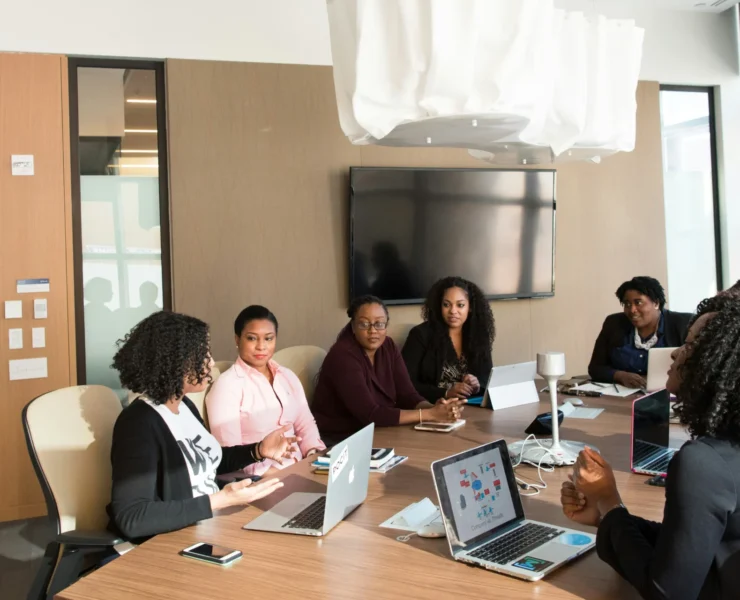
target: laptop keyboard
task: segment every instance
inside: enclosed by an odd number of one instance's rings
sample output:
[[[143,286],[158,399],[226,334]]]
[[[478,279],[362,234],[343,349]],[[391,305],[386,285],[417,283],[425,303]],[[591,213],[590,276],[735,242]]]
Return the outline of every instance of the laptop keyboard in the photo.
[[[323,526],[325,510],[326,496],[322,496],[315,501],[282,526],[284,528],[319,530]]]
[[[495,539],[472,552],[470,556],[479,559],[498,564],[504,565],[551,540],[563,533],[563,530],[534,523],[526,523],[525,525]]]
[[[644,441],[636,440],[634,450],[633,464],[636,468],[659,472],[665,472],[675,452],[672,450],[649,443]]]

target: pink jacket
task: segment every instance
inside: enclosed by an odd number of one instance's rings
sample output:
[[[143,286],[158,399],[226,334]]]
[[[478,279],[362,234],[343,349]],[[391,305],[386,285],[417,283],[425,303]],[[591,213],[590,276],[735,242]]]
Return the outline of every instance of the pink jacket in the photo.
[[[294,452],[293,459],[286,462],[283,467],[301,460],[311,448],[322,450],[326,447],[321,440],[318,429],[308,405],[300,380],[292,371],[271,361],[269,366],[275,377],[272,388],[266,377],[238,357],[233,366],[220,375],[207,395],[206,402],[210,430],[222,446],[233,446],[259,442],[269,433],[286,424],[292,424],[295,435],[302,438],[298,451]],[[278,463],[268,459],[245,468],[245,473],[260,475],[272,467],[282,468]]]

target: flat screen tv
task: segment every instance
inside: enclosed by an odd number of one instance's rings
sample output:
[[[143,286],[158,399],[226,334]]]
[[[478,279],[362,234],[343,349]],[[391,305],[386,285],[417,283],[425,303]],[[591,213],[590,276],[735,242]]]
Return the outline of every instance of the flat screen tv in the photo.
[[[555,184],[556,174],[554,170],[363,168],[350,169],[350,298],[365,294],[375,294],[390,304],[417,304],[422,302],[432,284],[442,277],[456,275],[475,282],[489,299],[504,299],[545,297],[554,295]]]

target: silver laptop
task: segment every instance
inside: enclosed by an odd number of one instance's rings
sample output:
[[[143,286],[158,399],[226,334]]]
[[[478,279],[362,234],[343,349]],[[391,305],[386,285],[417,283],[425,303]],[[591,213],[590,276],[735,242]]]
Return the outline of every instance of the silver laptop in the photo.
[[[482,401],[481,406],[496,410],[528,403],[535,403],[540,401],[534,381],[536,374],[536,361],[527,362],[493,367],[490,374]]]
[[[537,581],[557,568],[583,554],[595,546],[595,535],[526,519],[524,513],[505,440],[498,440],[432,463],[432,471],[442,516],[452,557],[456,560],[529,581]]]
[[[676,348],[651,348],[648,353],[647,392],[653,392],[665,388],[668,377],[668,371],[673,361],[671,355]]]
[[[286,533],[299,535],[324,536],[354,510],[363,503],[367,495],[374,428],[372,423],[332,448],[326,494],[295,492],[261,515],[242,527],[245,529]]]
[[[633,400],[632,430],[631,469],[634,473],[649,475],[666,475],[669,464],[677,450],[669,447],[670,437],[670,394],[664,389]]]

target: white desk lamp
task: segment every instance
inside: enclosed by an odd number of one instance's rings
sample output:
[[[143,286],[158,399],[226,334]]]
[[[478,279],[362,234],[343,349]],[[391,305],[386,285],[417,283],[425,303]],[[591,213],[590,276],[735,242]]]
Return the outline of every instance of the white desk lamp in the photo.
[[[520,441],[510,445],[509,450],[511,455],[517,458],[521,456],[521,461],[535,464],[554,465],[559,466],[575,464],[578,454],[587,446],[580,442],[566,441],[560,440],[559,433],[557,392],[557,381],[565,374],[565,355],[561,352],[546,352],[537,354],[537,373],[547,381],[550,394],[552,417],[552,439]]]

